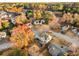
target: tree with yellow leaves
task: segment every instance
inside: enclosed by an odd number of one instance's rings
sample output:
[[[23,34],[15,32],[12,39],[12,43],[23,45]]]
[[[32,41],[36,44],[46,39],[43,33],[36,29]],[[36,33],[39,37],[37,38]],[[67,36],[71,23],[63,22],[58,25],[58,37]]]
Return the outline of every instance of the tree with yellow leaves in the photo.
[[[42,11],[40,10],[34,10],[34,14],[33,12],[34,16],[35,17],[33,18],[38,19],[42,18]]]
[[[19,15],[15,18],[15,22],[18,24],[22,24],[27,22],[28,20],[23,12],[22,14],[21,12],[21,15]]]

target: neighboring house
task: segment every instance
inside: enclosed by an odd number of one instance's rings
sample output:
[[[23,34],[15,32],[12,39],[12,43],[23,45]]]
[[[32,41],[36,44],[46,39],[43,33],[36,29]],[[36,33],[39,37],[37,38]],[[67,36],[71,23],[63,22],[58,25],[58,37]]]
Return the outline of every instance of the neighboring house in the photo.
[[[16,24],[15,18],[11,17],[11,19],[10,19],[13,24]]]
[[[6,18],[7,17],[7,13],[3,11],[0,11],[0,18],[3,19],[1,18]]]
[[[45,24],[45,20],[36,20],[32,23],[35,25],[38,25]]]
[[[61,29],[61,33],[63,33],[67,31],[70,27],[69,25],[67,26],[62,26]]]
[[[79,36],[79,31],[78,33],[77,28],[72,28],[72,31]]]
[[[79,37],[79,32],[77,34]]]
[[[15,17],[13,16],[17,13],[11,14],[13,13],[1,11],[0,13],[0,17],[1,19],[10,20],[14,25],[15,23],[15,19],[16,15]]]
[[[4,32],[0,32],[0,38],[6,38],[6,33]]]
[[[49,41],[50,43],[50,41],[52,38],[53,37],[49,34],[45,32],[41,33],[41,34],[35,31],[35,37],[38,41],[39,43],[43,44],[47,44]]]
[[[62,54],[62,55],[68,51],[70,49],[66,46],[62,46],[57,44],[49,44],[48,49],[49,49],[49,53],[54,56],[56,56]]]

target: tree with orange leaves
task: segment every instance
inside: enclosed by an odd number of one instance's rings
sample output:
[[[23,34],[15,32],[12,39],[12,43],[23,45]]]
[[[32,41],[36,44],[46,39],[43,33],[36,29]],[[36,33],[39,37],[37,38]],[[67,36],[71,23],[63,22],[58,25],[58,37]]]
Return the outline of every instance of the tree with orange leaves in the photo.
[[[33,43],[34,39],[33,41],[34,37],[34,33],[30,30],[32,29],[28,28],[28,26],[24,25],[20,25],[22,26],[18,26],[18,27],[13,29],[12,32],[10,39],[15,45],[14,46],[21,48],[25,46],[26,46],[26,47],[32,43]]]
[[[8,7],[10,8],[5,8],[6,11],[13,12],[22,12],[23,10],[23,8],[22,7],[16,8],[18,7]]]

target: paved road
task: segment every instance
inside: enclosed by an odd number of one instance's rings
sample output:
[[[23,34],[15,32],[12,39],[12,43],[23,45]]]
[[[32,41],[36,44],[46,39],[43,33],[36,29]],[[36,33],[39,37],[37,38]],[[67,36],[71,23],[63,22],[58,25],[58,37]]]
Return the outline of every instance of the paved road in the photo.
[[[57,38],[63,39],[69,42],[78,46],[79,48],[79,41],[78,40],[68,36],[60,33],[54,32],[52,32],[54,36],[59,37]]]
[[[12,45],[10,42],[5,42],[7,43],[0,44],[0,51],[7,49],[13,46]]]

